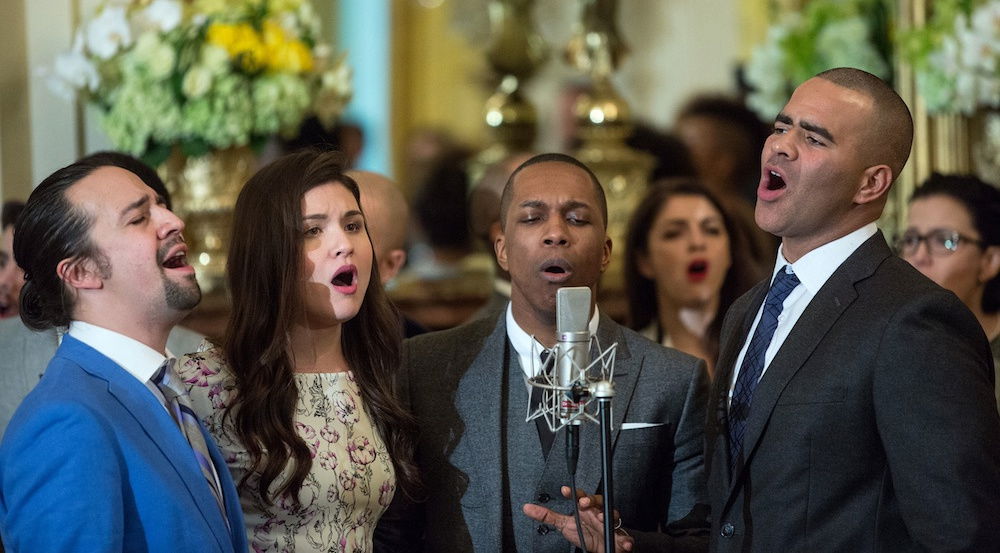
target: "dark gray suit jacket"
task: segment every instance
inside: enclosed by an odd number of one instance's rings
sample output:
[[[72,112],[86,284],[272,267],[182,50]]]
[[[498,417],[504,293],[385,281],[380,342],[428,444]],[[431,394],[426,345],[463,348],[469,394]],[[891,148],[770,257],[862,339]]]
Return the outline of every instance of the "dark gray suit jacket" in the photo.
[[[533,423],[524,423],[527,391],[516,389],[506,417],[504,412],[504,351],[508,344],[504,312],[492,318],[472,322],[455,329],[423,335],[405,342],[404,351],[408,398],[421,426],[417,458],[429,495],[424,507],[424,551],[444,552],[501,551],[504,508],[514,511],[513,524],[530,525],[533,552],[568,551],[572,549],[558,532],[535,531],[537,525],[520,512],[522,501],[540,501],[557,512],[571,513],[571,503],[561,497],[558,486],[570,484],[563,454],[563,431],[558,434],[547,462],[541,452]],[[688,515],[697,503],[704,503],[703,420],[707,403],[708,382],[704,363],[690,356],[659,346],[602,316],[597,336],[603,348],[618,343],[614,379],[616,395],[613,402],[615,491],[616,506],[643,551],[660,550],[683,550],[685,544],[705,547],[705,537],[678,540],[657,530]],[[593,493],[598,492],[601,472],[598,426],[586,424],[581,431],[581,448],[577,486]],[[531,447],[505,442],[504,424],[521,424],[534,438]],[[622,423],[657,423],[648,427],[622,430]],[[523,376],[508,381],[523,387]],[[502,497],[506,482],[511,497]]]
[[[709,426],[709,488],[713,517],[712,550],[719,552],[833,552],[1000,551],[1000,422],[992,397],[993,372],[987,343],[978,322],[953,294],[939,287],[892,254],[880,232],[857,249],[832,275],[798,320],[761,379],[753,397],[744,444],[746,465],[729,475],[726,396],[736,360],[769,284],[764,281],[735,303],[725,318]]]

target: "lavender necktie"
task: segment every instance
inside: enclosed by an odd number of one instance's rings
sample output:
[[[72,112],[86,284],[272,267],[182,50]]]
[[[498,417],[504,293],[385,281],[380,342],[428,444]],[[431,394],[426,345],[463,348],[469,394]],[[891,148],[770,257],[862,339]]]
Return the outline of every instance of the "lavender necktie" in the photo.
[[[172,370],[176,359],[168,358],[153,377],[153,381],[163,394],[166,400],[168,409],[189,444],[203,475],[206,479],[225,519],[226,511],[213,464],[197,418],[191,407],[187,393],[180,384]]]

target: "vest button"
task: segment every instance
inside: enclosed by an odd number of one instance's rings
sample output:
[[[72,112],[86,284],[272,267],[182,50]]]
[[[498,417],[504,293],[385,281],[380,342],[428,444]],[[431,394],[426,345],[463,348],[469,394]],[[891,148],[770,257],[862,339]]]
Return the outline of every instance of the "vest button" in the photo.
[[[543,535],[543,536],[547,534],[551,531],[550,527],[546,525],[539,525],[537,528],[537,532],[539,535]]]
[[[729,523],[722,524],[721,532],[721,536],[727,538],[732,537],[735,532],[735,528],[733,524]]]
[[[550,501],[551,497],[550,495],[544,492],[542,492],[537,495],[536,500],[539,503],[546,503]]]

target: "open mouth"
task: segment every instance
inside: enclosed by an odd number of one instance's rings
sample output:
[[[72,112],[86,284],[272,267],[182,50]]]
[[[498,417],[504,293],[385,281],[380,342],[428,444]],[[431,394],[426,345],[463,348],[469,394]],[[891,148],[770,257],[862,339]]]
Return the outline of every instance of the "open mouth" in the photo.
[[[351,293],[355,291],[357,287],[357,268],[353,265],[344,265],[337,269],[331,281],[331,285],[336,289],[342,292]]]
[[[164,260],[162,264],[163,267],[169,269],[174,269],[183,267],[188,265],[187,262],[186,251],[183,250]]]
[[[540,271],[545,279],[551,282],[563,282],[571,276],[572,272],[572,266],[565,259],[552,259],[544,261],[540,265]]]
[[[701,281],[707,277],[709,265],[707,261],[702,259],[697,259],[688,264],[687,271],[688,279],[692,281]]]
[[[786,185],[782,175],[777,172],[773,170],[769,170],[767,174],[768,176],[766,184],[766,189],[771,191],[783,189]]]

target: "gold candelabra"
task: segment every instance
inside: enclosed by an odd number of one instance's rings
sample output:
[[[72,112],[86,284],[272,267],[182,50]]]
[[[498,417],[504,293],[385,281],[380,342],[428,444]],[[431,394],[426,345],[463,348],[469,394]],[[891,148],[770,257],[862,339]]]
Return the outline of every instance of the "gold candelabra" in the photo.
[[[604,186],[608,204],[608,232],[613,244],[611,263],[602,280],[602,297],[614,296],[624,291],[623,260],[625,237],[629,218],[645,190],[653,163],[651,156],[628,147],[625,142],[632,131],[631,116],[627,103],[617,92],[610,78],[628,50],[616,26],[617,0],[580,0],[581,16],[575,32],[566,49],[567,60],[573,66],[590,77],[592,85],[589,91],[580,95],[574,107],[578,131],[582,144],[574,155],[592,169]]]

